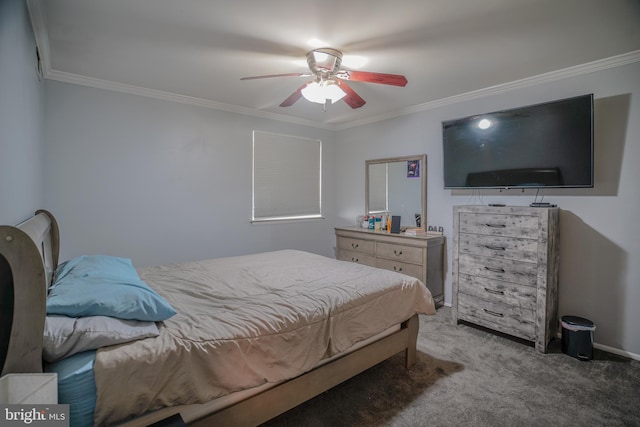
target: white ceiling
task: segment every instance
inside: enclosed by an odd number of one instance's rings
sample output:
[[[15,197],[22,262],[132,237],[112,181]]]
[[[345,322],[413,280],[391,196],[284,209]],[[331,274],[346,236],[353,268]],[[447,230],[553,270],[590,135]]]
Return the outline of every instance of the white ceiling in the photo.
[[[179,100],[212,107],[327,127],[340,127],[402,114],[444,99],[548,73],[619,56],[640,61],[640,0],[627,0],[283,0],[27,0],[47,78]],[[289,77],[241,81],[243,76],[309,71],[304,58],[312,39],[320,39],[324,45],[340,49],[345,55],[367,60],[361,70],[405,75],[409,81],[405,88],[353,81],[350,86],[368,102],[363,108],[353,110],[341,101],[322,110],[322,106],[302,99],[286,109],[278,105],[309,78]]]

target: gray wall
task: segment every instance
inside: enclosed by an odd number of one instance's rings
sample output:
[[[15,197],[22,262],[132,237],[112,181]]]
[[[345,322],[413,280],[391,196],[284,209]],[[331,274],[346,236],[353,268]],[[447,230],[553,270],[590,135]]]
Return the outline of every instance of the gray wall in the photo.
[[[61,260],[87,253],[101,253],[129,257],[139,266],[259,252],[272,249],[295,248],[333,256],[333,190],[335,186],[333,168],[334,134],[327,131],[204,108],[47,80],[45,87],[46,177],[45,205],[58,217],[62,237]],[[323,140],[323,211],[325,219],[300,222],[251,224],[252,130],[307,137]]]
[[[498,202],[513,205],[527,205],[534,200],[535,192],[505,191],[450,191],[443,188],[441,121],[486,112],[589,93],[595,95],[595,189],[544,190],[545,200],[559,205],[561,212],[560,314],[582,316],[594,321],[597,328],[594,339],[602,345],[625,350],[640,356],[640,335],[636,327],[640,322],[640,224],[637,219],[640,203],[640,63],[625,66],[466,101],[339,132],[336,156],[336,200],[338,225],[349,224],[364,208],[364,171],[352,165],[363,164],[366,159],[426,153],[428,157],[428,225],[443,225],[448,239],[452,238],[452,205]],[[451,302],[451,240],[449,240],[445,294],[446,304]]]
[[[26,6],[24,0],[0,0],[0,224],[16,224],[33,214],[35,210],[43,206],[43,93],[44,84],[38,80],[36,64],[36,46]]]

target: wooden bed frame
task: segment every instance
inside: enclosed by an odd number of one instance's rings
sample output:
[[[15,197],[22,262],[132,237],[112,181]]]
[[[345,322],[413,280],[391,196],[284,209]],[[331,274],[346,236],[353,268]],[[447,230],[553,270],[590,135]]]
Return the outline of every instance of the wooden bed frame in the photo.
[[[15,308],[13,312],[2,375],[10,373],[33,373],[42,372],[43,366],[42,357],[44,324],[46,313],[46,296],[58,261],[60,240],[57,222],[52,214],[44,210],[38,210],[34,216],[17,226],[0,226],[0,286],[12,288]],[[411,367],[416,361],[416,345],[419,325],[418,316],[414,316],[402,323],[397,331],[352,352],[348,353],[297,377],[284,382],[222,409],[212,409],[208,403],[170,407],[149,413],[123,424],[127,426],[145,426],[178,413],[188,425],[201,426],[217,425],[224,426],[248,426],[261,424],[316,396],[400,352],[405,351],[406,367]],[[0,296],[12,291],[3,288]]]

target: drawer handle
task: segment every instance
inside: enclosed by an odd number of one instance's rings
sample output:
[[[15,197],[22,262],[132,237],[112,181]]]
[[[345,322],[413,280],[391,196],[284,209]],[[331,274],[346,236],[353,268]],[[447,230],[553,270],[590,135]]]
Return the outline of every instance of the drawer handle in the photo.
[[[484,290],[489,293],[499,295],[503,295],[505,294],[504,291],[496,290],[488,288],[485,287]]]
[[[355,263],[359,262],[359,259],[357,258],[352,257],[351,259],[353,263],[354,261]]]
[[[504,224],[493,224],[487,223],[485,224],[487,227],[494,228],[506,228],[506,225]]]
[[[402,250],[399,251],[394,249],[394,254],[397,256],[401,256],[403,254]]]
[[[501,273],[505,273],[505,270],[502,268],[497,268],[489,267],[485,266],[484,269],[492,272]]]
[[[505,314],[501,313],[486,309],[482,309],[488,314],[497,317],[504,317],[504,315]]]
[[[504,251],[506,250],[506,248],[501,246],[487,245],[485,245],[485,247],[491,250]]]
[[[403,268],[402,270],[402,267],[399,268],[395,266],[393,267],[394,271],[401,272],[402,272]]]
[[[355,249],[359,247],[359,244],[355,243],[352,243],[351,245],[353,249]]]

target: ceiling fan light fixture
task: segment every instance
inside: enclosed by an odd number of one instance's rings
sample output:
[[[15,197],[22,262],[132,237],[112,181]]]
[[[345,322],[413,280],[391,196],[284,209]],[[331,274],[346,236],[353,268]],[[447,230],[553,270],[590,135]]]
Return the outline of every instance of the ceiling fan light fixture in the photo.
[[[298,73],[276,74],[247,77],[242,77],[241,80],[249,80],[265,78],[290,76],[295,77],[315,77],[313,81],[308,81],[298,88],[281,103],[279,107],[290,107],[303,97],[310,102],[326,105],[329,100],[333,103],[342,100],[353,109],[360,108],[366,104],[365,100],[356,93],[347,83],[352,81],[404,87],[407,83],[406,77],[402,75],[352,70],[341,70],[343,55],[341,51],[333,48],[324,47],[312,50],[306,54],[307,63],[310,73]],[[364,65],[366,58],[360,57],[352,57],[360,61],[352,61],[352,65]],[[323,106],[323,111],[327,110]]]
[[[342,59],[342,52],[338,50],[330,48],[318,48],[320,49],[315,49],[307,53],[307,62],[310,69],[316,73],[334,73],[338,71],[340,67]]]
[[[335,80],[324,80],[319,82],[310,82],[301,92],[304,98],[311,102],[325,104],[327,100],[330,100],[332,104],[342,99],[347,94],[339,86]]]

